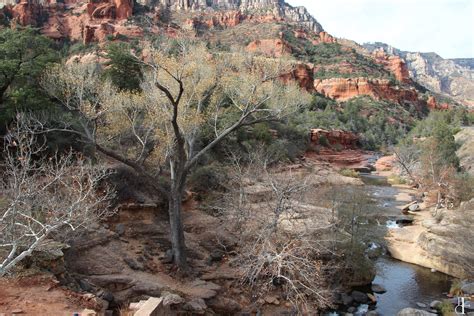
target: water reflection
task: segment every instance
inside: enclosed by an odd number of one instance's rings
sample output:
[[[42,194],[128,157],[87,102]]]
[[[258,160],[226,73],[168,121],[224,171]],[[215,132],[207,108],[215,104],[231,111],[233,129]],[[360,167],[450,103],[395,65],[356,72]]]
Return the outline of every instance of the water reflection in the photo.
[[[388,291],[383,294],[375,294],[378,300],[374,310],[381,316],[394,316],[402,309],[408,307],[418,308],[416,303],[422,303],[428,305],[434,300],[438,300],[449,290],[452,278],[442,273],[432,273],[430,269],[398,261],[386,256],[382,256],[377,261],[377,275],[374,282],[383,286]],[[367,196],[369,201],[365,206],[364,211],[370,223],[376,223],[369,228],[374,231],[379,230],[376,235],[385,235],[388,230],[401,228],[396,219],[402,216],[400,206],[408,202],[395,199],[402,189],[390,185],[385,177],[365,173],[361,178],[365,184],[364,186],[348,186],[342,189],[346,196]],[[366,315],[367,305],[360,305],[355,315]],[[331,315],[338,315],[337,312]],[[373,247],[371,243],[367,244]]]
[[[444,274],[436,272],[434,273],[429,269],[406,263],[389,258],[384,257],[377,260],[377,275],[373,283],[381,284],[388,292],[376,295],[377,299],[376,311],[383,316],[389,316],[396,315],[402,309],[408,307],[417,307],[416,303],[423,303],[428,305],[434,300],[439,299],[442,294],[449,291],[452,278]]]

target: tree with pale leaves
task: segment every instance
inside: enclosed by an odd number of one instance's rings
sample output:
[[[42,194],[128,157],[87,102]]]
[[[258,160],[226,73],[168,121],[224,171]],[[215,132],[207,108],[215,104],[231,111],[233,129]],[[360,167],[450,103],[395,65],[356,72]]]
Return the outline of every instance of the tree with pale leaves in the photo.
[[[51,69],[42,82],[45,90],[73,111],[81,113],[81,128],[72,129],[66,125],[61,130],[69,130],[81,136],[84,141],[95,146],[97,151],[132,168],[156,190],[167,198],[169,206],[170,230],[174,263],[185,271],[188,267],[181,211],[181,204],[185,191],[187,178],[198,161],[232,133],[240,128],[262,122],[282,120],[302,106],[310,102],[310,97],[295,84],[283,84],[279,77],[292,69],[290,63],[280,59],[272,59],[239,54],[211,54],[205,47],[182,41],[172,48],[162,44],[159,49],[150,47],[144,50],[142,57],[135,56],[135,60],[143,69],[144,78],[139,92],[118,91],[109,84],[99,84],[87,82],[88,72],[95,71],[93,67],[85,65],[62,65]],[[85,86],[95,88],[79,96],[73,92],[83,93]],[[66,95],[62,87],[71,87]],[[204,130],[213,132],[204,137]]]

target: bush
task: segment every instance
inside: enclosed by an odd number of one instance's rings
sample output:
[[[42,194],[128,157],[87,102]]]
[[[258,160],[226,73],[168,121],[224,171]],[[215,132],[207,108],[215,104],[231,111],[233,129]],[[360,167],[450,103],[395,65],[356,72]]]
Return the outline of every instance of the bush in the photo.
[[[331,146],[330,145],[330,144],[326,136],[324,135],[320,135],[318,143],[322,146],[327,147]]]
[[[456,202],[460,202],[469,201],[474,198],[474,176],[467,173],[459,173],[455,175],[455,180],[453,185],[453,189],[455,197]]]
[[[190,177],[189,180],[190,187],[192,191],[198,193],[198,198],[202,199],[203,195],[211,191],[223,190],[224,188],[222,184],[226,182],[225,176],[225,172],[223,172],[222,167],[216,164],[211,164],[213,165],[208,165],[197,167]]]
[[[131,55],[130,50],[131,48],[129,44],[121,43],[112,43],[107,48],[107,57],[109,60],[106,64],[106,69],[104,73],[105,77],[109,78],[115,86],[122,90],[136,91],[140,90],[140,84],[143,77],[141,68],[135,57]]]
[[[346,177],[357,178],[361,177],[360,176],[359,172],[355,171],[356,170],[344,168],[339,171],[340,174]]]
[[[455,315],[455,311],[453,305],[450,301],[446,300],[445,300],[439,305],[438,305],[436,309],[438,310],[441,315],[446,316],[453,316]]]
[[[395,175],[390,175],[388,178],[388,182],[391,184],[396,185],[400,185],[407,184],[408,182],[407,180],[398,175],[397,175],[393,174]]]
[[[463,283],[459,280],[455,279],[451,285],[449,293],[450,294],[454,296],[458,296],[462,295],[462,291],[461,289],[463,285]]]

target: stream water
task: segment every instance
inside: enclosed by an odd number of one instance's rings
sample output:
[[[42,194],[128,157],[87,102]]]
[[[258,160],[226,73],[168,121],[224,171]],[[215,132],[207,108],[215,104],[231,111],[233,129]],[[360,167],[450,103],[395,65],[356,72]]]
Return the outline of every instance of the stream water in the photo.
[[[429,269],[395,260],[387,254],[378,258],[376,262],[377,274],[373,283],[382,285],[388,291],[383,294],[376,294],[377,304],[370,310],[374,310],[381,316],[395,316],[402,309],[408,307],[418,308],[417,303],[429,305],[433,300],[441,299],[444,293],[448,292],[451,284],[451,278],[445,274],[433,272]],[[400,206],[409,203],[412,192],[408,189],[390,185],[385,177],[369,174],[365,174],[360,177],[366,185],[349,187],[347,189],[366,196],[374,202],[371,208],[371,216],[375,217],[379,227],[383,225],[386,231],[392,229],[402,229],[395,222],[395,218],[402,216]],[[355,315],[365,315],[368,309],[368,305],[360,305]],[[332,315],[345,315],[337,312]]]

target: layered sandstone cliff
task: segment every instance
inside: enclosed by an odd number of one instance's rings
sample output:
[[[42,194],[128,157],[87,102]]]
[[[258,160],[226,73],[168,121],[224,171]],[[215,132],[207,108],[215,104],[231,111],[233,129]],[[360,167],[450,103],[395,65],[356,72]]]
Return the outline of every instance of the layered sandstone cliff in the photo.
[[[320,23],[309,13],[305,7],[293,7],[282,0],[158,0],[158,4],[172,10],[189,10],[194,11],[225,10],[240,11],[245,14],[249,14],[268,15],[283,19],[290,22],[294,22],[310,29],[317,33],[324,31]],[[151,5],[151,0],[139,0],[140,4]]]
[[[394,75],[397,80],[403,83],[411,83],[411,78],[407,66],[405,62],[401,57],[387,54],[383,49],[376,49],[372,54],[375,60]]]
[[[59,2],[54,0],[0,0],[0,14],[5,13],[13,18],[13,22],[22,25],[30,25],[41,28],[43,34],[56,39],[83,40],[86,44],[92,41],[102,41],[107,37],[128,36],[140,36],[143,32],[143,28],[126,22],[132,16],[134,0],[68,0]],[[156,24],[146,28],[151,32],[158,33],[159,16],[164,10],[189,11],[189,19],[180,27],[197,28],[203,25],[209,28],[218,27],[234,27],[246,20],[258,23],[275,22],[282,22],[293,23],[310,31],[323,35],[321,41],[335,41],[332,37],[324,32],[322,27],[308,12],[304,7],[293,7],[281,0],[143,0],[137,2],[148,7],[147,16]]]
[[[393,86],[389,80],[385,79],[373,79],[361,77],[362,78],[344,78],[318,79],[314,81],[314,87],[316,91],[326,96],[326,97],[340,101],[345,101],[358,96],[366,95],[378,100],[383,99],[402,104],[405,102],[418,102],[418,94],[415,89],[402,88],[398,86]]]

